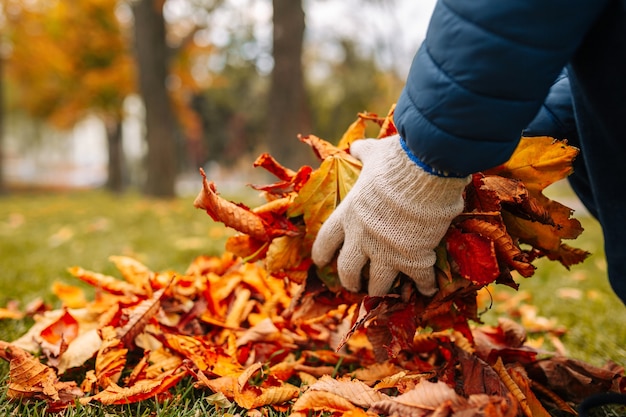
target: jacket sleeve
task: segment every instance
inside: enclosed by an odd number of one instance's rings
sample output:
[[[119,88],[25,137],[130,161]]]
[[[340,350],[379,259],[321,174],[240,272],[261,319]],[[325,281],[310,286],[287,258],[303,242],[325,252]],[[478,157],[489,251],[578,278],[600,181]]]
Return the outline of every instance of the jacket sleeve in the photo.
[[[549,136],[558,139],[566,139],[572,144],[578,147],[578,137],[569,80],[565,70],[557,79],[551,88],[543,104],[534,118],[522,132],[522,136],[532,137],[539,136]]]
[[[490,168],[506,161],[515,149],[523,130],[538,112],[551,86],[574,53],[589,29],[605,7],[609,0],[439,0],[432,15],[426,38],[415,57],[405,85],[397,104],[394,117],[399,132],[418,159],[435,170],[464,175]]]

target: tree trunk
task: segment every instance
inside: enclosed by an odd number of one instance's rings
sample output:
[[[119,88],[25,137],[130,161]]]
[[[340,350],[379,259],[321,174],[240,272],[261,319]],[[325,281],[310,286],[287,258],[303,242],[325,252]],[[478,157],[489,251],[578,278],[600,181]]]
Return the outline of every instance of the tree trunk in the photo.
[[[108,152],[108,175],[106,184],[106,188],[112,192],[118,194],[124,191],[126,184],[126,177],[125,160],[123,147],[122,124],[121,120],[111,120],[106,122],[106,128]]]
[[[162,8],[164,0],[137,0],[132,3],[135,25],[135,53],[138,65],[139,81],[139,90],[145,106],[146,138],[148,146],[146,172],[147,176],[144,191],[148,195],[159,197],[173,197],[175,193],[175,183],[177,172],[177,159],[176,126],[166,86],[166,80],[168,73],[168,49],[166,43],[166,32]]]
[[[305,16],[302,6],[302,0],[273,0],[273,47],[274,67],[272,72],[268,111],[269,129],[268,143],[271,154],[280,162],[290,168],[296,169],[305,164],[310,164],[313,160],[311,150],[297,139],[297,134],[310,135],[311,123],[310,110],[304,82],[302,59],[303,39],[305,27]]]
[[[4,99],[4,59],[0,51],[0,195],[6,193],[6,187],[4,173],[4,151],[3,153],[4,145],[5,130],[4,123],[5,112]]]

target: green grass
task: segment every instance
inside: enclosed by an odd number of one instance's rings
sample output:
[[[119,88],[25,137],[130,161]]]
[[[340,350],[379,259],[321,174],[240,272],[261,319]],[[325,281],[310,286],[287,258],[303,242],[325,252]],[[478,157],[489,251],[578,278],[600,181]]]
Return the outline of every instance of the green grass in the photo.
[[[200,254],[218,254],[222,252],[224,238],[228,231],[219,224],[214,223],[204,212],[193,207],[193,198],[178,199],[171,201],[149,200],[133,194],[117,197],[98,191],[57,194],[26,193],[0,199],[0,305],[5,305],[9,298],[27,302],[39,296],[51,303],[50,284],[56,280],[77,283],[67,272],[68,267],[77,265],[87,269],[108,274],[116,272],[108,257],[112,255],[126,255],[134,257],[155,271],[170,269],[183,273],[192,260]]]
[[[66,270],[74,264],[100,273],[119,275],[107,258],[111,255],[130,255],[156,271],[168,269],[183,272],[195,257],[202,254],[218,254],[222,252],[224,239],[232,232],[213,222],[204,212],[193,207],[191,197],[168,201],[150,200],[134,194],[116,197],[101,191],[50,193],[22,193],[0,198],[0,306],[5,306],[9,300],[18,300],[23,305],[40,296],[54,307],[58,307],[50,289],[55,280],[81,286]],[[569,356],[602,366],[608,359],[626,366],[626,308],[613,294],[607,282],[600,227],[593,219],[582,217],[582,222],[586,230],[580,238],[569,244],[592,252],[592,256],[581,265],[576,265],[569,271],[554,262],[539,261],[536,275],[529,279],[519,278],[521,290],[530,293],[529,303],[538,307],[538,314],[568,328],[562,339]],[[127,406],[109,407],[91,405],[81,406],[66,412],[64,416],[143,416],[186,417],[236,414],[234,409],[216,410],[208,397],[210,393],[194,390],[190,384],[181,384],[170,401],[160,404],[150,401]],[[8,366],[0,360],[0,415],[43,416],[44,404],[17,405],[7,402],[5,386]],[[0,321],[0,340],[13,340],[29,329],[30,321]],[[495,320],[501,313],[496,302],[492,310],[484,315],[486,323]]]

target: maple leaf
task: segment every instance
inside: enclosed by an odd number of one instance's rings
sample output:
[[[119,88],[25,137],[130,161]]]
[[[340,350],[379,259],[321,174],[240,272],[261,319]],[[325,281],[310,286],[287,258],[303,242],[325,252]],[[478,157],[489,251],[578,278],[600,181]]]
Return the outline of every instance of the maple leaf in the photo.
[[[355,141],[366,137],[365,133],[366,129],[366,119],[359,116],[349,127],[343,135],[337,144],[337,148],[344,150],[349,150],[351,144]]]
[[[360,161],[339,149],[328,144],[323,147],[325,156],[319,168],[312,173],[309,179],[302,188],[287,211],[287,215],[292,218],[302,216],[306,226],[306,230],[304,246],[305,254],[310,253],[310,249],[317,234],[323,223],[337,206],[345,197],[356,181],[362,165]],[[324,142],[320,138],[319,142]]]
[[[513,178],[521,180],[529,191],[539,193],[548,186],[566,177],[573,172],[572,163],[579,152],[577,148],[567,145],[567,141],[559,141],[549,137],[540,137],[526,138],[522,137],[517,148],[507,162],[499,166],[484,172],[485,174],[496,175],[508,178]]]

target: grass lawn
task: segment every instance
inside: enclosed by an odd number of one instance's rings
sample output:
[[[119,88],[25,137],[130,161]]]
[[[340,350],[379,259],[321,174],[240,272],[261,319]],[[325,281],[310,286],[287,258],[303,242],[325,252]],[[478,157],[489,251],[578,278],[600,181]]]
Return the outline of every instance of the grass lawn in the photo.
[[[156,271],[171,269],[182,272],[195,257],[202,254],[218,254],[222,252],[224,239],[232,232],[213,222],[204,212],[193,207],[191,197],[168,201],[151,200],[132,194],[116,197],[100,191],[87,191],[49,194],[37,193],[22,193],[0,198],[0,306],[5,306],[9,300],[17,300],[23,305],[39,297],[56,307],[50,288],[55,280],[81,286],[66,270],[75,265],[101,273],[118,275],[108,259],[109,255],[130,255]],[[507,314],[498,303],[498,296],[506,292],[511,298],[522,292],[525,304],[538,307],[537,314],[567,329],[562,341],[570,357],[581,359],[596,365],[603,365],[608,359],[626,366],[626,308],[613,294],[607,282],[600,227],[592,218],[581,217],[586,232],[570,245],[591,251],[592,255],[584,264],[575,266],[569,271],[554,262],[539,261],[536,275],[529,279],[518,278],[521,285],[519,292],[498,289],[494,295],[493,308],[483,316],[487,323]],[[89,406],[68,411],[65,416],[189,416],[210,415],[214,411],[209,394],[182,387],[173,403],[158,405],[149,401],[124,407]],[[43,406],[17,406],[6,401],[5,383],[8,367],[3,361],[0,365],[0,415],[42,415]],[[0,340],[10,341],[24,333],[31,324],[27,321],[0,321]],[[236,412],[232,409],[215,414],[222,415]],[[555,199],[570,198],[568,193]]]

